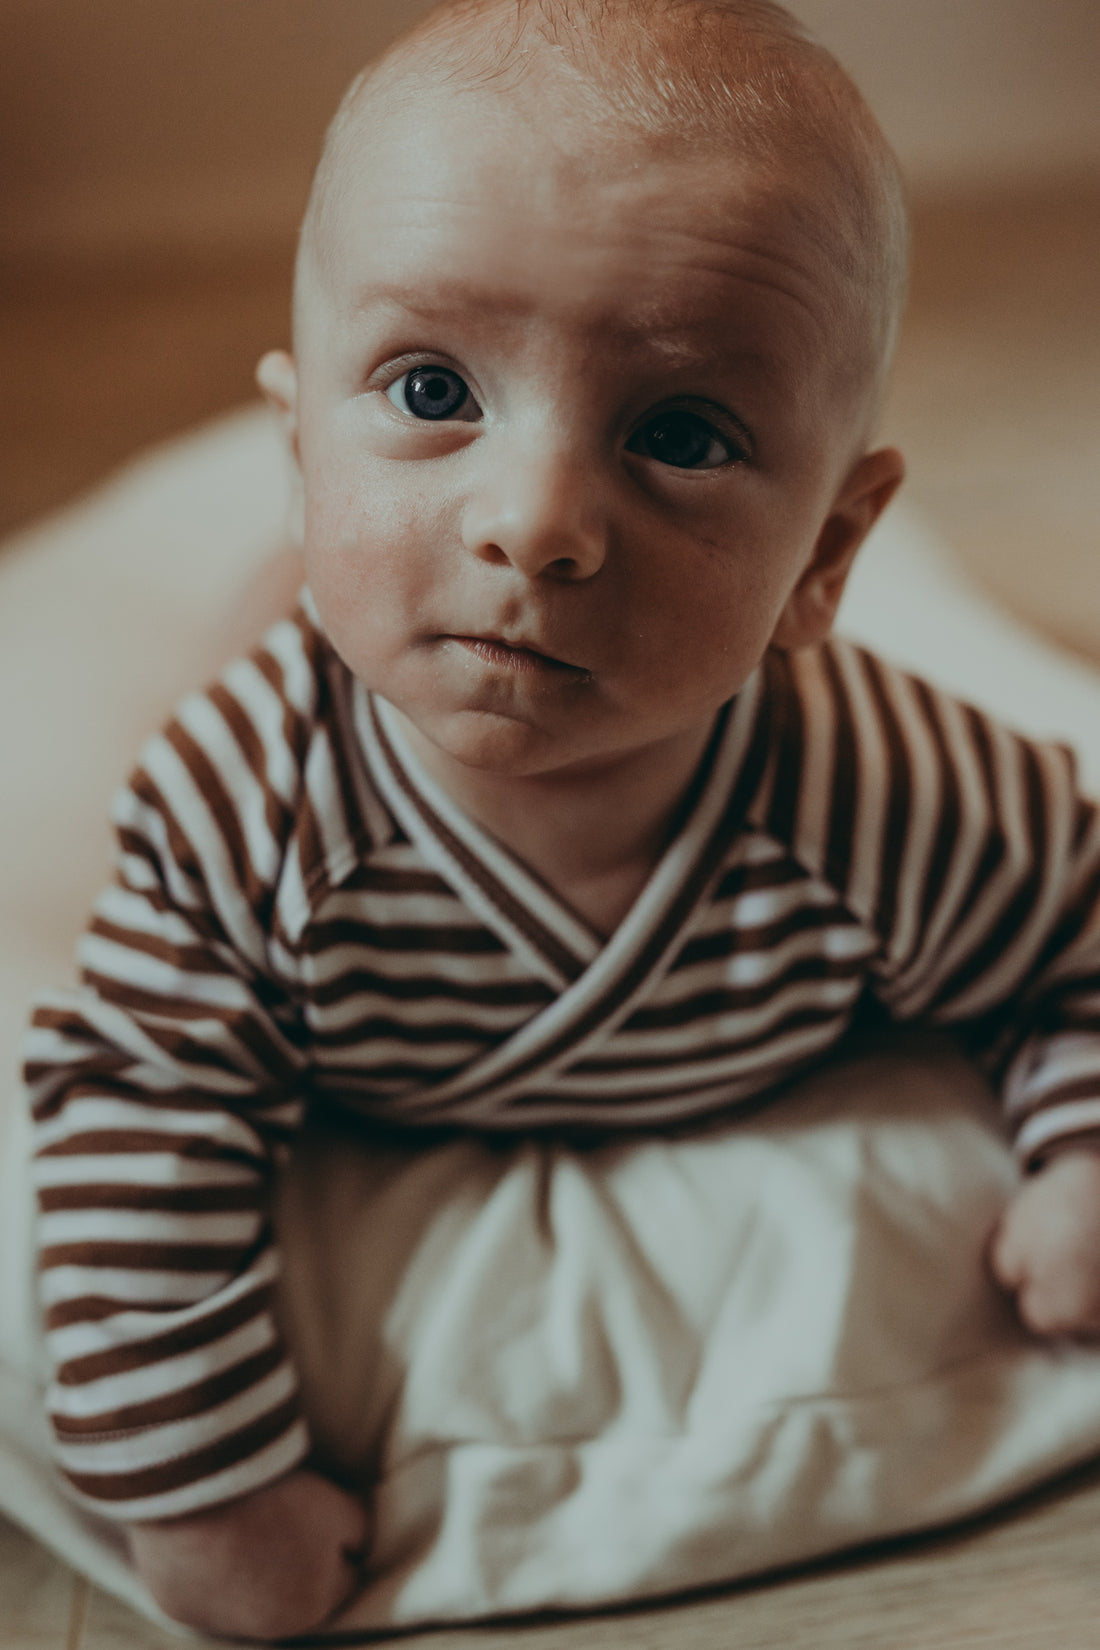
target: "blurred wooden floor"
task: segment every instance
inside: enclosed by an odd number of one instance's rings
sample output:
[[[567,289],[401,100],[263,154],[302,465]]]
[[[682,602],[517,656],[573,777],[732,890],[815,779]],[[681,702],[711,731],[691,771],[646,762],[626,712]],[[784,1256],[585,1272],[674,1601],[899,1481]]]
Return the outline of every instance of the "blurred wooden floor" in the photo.
[[[1100,663],[1100,586],[1096,526],[1100,513],[1100,329],[1100,182],[1014,202],[958,202],[918,212],[913,297],[883,434],[903,446],[910,460],[909,496],[931,516],[980,579],[1009,607]],[[210,268],[151,268],[91,278],[77,271],[0,279],[0,532],[71,499],[133,452],[251,396],[253,363],[264,348],[286,341],[290,248],[240,264]],[[1100,1471],[976,1527],[791,1578],[673,1606],[539,1627],[445,1632],[400,1640],[411,1650],[658,1650],[1050,1650],[1098,1650],[1100,1635]],[[0,1520],[0,1645],[5,1650],[165,1650],[181,1641],[150,1629]]]
[[[413,1633],[388,1641],[398,1650],[1096,1650],[1100,1642],[1100,1469],[1094,1469],[1005,1513],[957,1531],[838,1560],[797,1574],[686,1600],[571,1620]],[[144,1622],[125,1606],[84,1582],[19,1531],[0,1520],[0,1643],[4,1650],[174,1650],[188,1641]]]

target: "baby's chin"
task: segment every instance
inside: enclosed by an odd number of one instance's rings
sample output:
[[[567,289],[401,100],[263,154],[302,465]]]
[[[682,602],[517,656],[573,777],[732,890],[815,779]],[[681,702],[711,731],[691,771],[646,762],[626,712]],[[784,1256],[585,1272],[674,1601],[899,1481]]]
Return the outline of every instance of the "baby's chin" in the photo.
[[[594,753],[587,746],[582,727],[567,725],[576,718],[563,719],[558,726],[542,725],[540,719],[516,710],[474,708],[423,714],[410,714],[397,705],[410,745],[435,772],[464,770],[477,775],[514,779],[538,778],[581,769],[594,759]]]

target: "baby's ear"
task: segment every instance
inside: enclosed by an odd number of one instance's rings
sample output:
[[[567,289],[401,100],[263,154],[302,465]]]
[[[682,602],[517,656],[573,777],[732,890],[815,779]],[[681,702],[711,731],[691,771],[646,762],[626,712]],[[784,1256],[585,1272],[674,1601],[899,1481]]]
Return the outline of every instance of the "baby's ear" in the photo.
[[[304,497],[302,483],[298,426],[298,385],[296,367],[292,356],[283,349],[267,352],[260,360],[256,370],[256,381],[279,420],[292,463],[290,504],[287,525],[288,534],[293,544],[300,546],[304,538]]]
[[[276,413],[283,428],[289,449],[296,464],[299,460],[297,404],[297,373],[293,357],[285,350],[272,350],[261,357],[256,369],[256,382],[270,405]]]
[[[787,601],[771,640],[774,646],[789,649],[814,644],[829,632],[857,551],[902,482],[905,472],[904,457],[894,448],[885,448],[864,455],[849,472],[819,533],[812,556]]]

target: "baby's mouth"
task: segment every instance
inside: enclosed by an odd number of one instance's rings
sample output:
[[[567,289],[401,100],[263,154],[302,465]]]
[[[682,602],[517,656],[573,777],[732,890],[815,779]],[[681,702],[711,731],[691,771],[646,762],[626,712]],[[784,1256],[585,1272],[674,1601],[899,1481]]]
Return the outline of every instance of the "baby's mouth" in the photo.
[[[487,665],[521,674],[542,674],[571,677],[575,680],[587,679],[590,673],[585,669],[549,655],[525,643],[511,643],[494,636],[472,636],[454,635],[449,638]]]

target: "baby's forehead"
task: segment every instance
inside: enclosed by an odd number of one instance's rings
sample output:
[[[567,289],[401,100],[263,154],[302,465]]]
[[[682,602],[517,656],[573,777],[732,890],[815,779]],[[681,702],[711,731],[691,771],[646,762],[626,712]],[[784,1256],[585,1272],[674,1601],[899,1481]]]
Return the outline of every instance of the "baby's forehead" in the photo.
[[[874,336],[870,352],[881,362],[887,358],[904,285],[904,214],[890,153],[859,98],[832,60],[774,30],[764,38],[728,26],[732,13],[771,17],[774,9],[751,0],[602,0],[577,0],[568,13],[590,19],[573,30],[517,32],[517,17],[556,16],[553,0],[526,0],[524,9],[490,0],[459,1],[434,15],[353,86],[330,131],[304,226],[300,276],[308,264],[332,268],[352,214],[364,206],[364,179],[400,190],[405,139],[422,151],[429,138],[439,155],[438,186],[476,208],[479,196],[503,190],[521,164],[512,153],[517,122],[538,133],[543,153],[523,150],[520,207],[532,210],[573,165],[581,183],[590,160],[618,151],[626,168],[645,169],[654,155],[728,163],[732,187],[748,173],[767,178],[772,201],[789,206],[787,229],[846,283]],[[711,166],[712,193],[688,195],[702,226],[722,212],[726,191],[720,170]],[[634,35],[592,23],[601,16],[636,25]],[[311,308],[304,280],[295,305],[296,320]],[[688,27],[690,9],[699,23],[722,23],[709,31]],[[652,25],[648,34],[637,26],[642,12]],[[479,166],[464,164],[475,149]]]
[[[688,132],[672,127],[652,130],[590,96],[591,88],[552,70],[504,86],[434,74],[432,64],[412,61],[364,85],[328,151],[316,192],[313,234],[334,255],[356,220],[372,214],[413,221],[425,210],[511,210],[518,232],[563,209],[572,217],[578,241],[600,230],[603,216],[621,217],[635,201],[658,219],[670,207],[681,222],[696,221],[701,236],[721,235],[731,213],[751,198],[819,252],[825,249],[828,223],[839,215],[831,197],[836,172],[811,145],[769,146],[730,131]]]
[[[502,92],[469,85],[435,87],[430,96],[434,118],[409,133],[410,84],[380,87],[344,135],[337,163],[330,167],[323,210],[313,231],[315,251],[329,290],[345,292],[359,278],[358,265],[385,265],[389,249],[408,263],[418,237],[424,244],[425,275],[458,306],[463,302],[463,253],[473,248],[479,265],[499,263],[502,275],[547,253],[576,265],[614,257],[628,274],[634,261],[652,263],[654,304],[709,265],[719,270],[739,246],[752,246],[761,262],[788,265],[794,284],[807,269],[818,283],[836,284],[843,245],[820,170],[785,157],[763,157],[724,141],[707,145],[639,130],[613,116],[592,119],[565,90],[541,81]],[[546,268],[547,287],[552,291],[555,268]],[[443,242],[448,229],[461,250]]]

